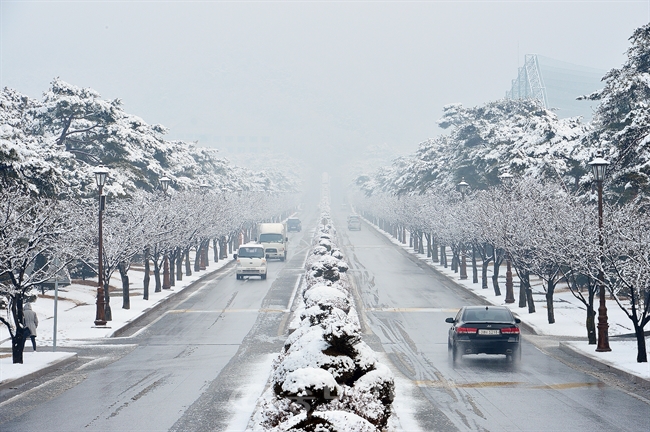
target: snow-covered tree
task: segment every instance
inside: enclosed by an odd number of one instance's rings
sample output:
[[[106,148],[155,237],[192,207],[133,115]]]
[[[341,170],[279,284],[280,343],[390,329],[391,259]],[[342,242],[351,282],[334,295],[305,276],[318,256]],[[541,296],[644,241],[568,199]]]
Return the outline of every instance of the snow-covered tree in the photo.
[[[70,235],[74,228],[74,219],[68,216],[58,201],[33,196],[14,187],[0,188],[0,294],[8,300],[8,317],[0,317],[0,321],[7,326],[12,339],[12,355],[14,363],[21,363],[25,337],[23,330],[23,305],[30,297],[32,289],[55,275],[67,262],[70,257],[70,250],[65,247],[70,243]]]
[[[599,269],[603,271],[608,289],[620,307],[633,323],[637,344],[637,362],[647,362],[647,356],[644,329],[650,320],[650,250],[648,246],[650,242],[650,217],[648,213],[650,208],[646,206],[640,206],[634,203],[628,203],[620,207],[609,207],[605,217],[604,230],[604,266]]]
[[[594,116],[594,129],[587,141],[594,147],[600,147],[609,151],[610,167],[608,174],[612,177],[607,187],[626,200],[636,197],[648,197],[650,190],[650,93],[650,24],[637,28],[630,38],[631,46],[627,52],[627,60],[622,67],[613,69],[604,76],[605,87],[583,98],[600,101]]]

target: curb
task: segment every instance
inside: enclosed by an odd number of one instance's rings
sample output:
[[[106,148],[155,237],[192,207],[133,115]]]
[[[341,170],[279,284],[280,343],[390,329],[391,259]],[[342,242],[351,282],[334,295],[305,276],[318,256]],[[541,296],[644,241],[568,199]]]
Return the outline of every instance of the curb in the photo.
[[[650,380],[641,377],[619,368],[606,361],[594,359],[593,357],[587,355],[564,342],[559,342],[559,349],[568,354],[577,357],[594,366],[607,368],[610,371],[624,378],[633,383],[642,385],[650,389]]]
[[[3,390],[7,388],[12,386],[16,386],[40,377],[48,373],[58,369],[68,364],[76,362],[78,358],[77,353],[72,353],[72,355],[68,357],[58,360],[54,361],[43,368],[35,371],[26,375],[18,377],[14,379],[10,379],[0,382],[0,390]]]

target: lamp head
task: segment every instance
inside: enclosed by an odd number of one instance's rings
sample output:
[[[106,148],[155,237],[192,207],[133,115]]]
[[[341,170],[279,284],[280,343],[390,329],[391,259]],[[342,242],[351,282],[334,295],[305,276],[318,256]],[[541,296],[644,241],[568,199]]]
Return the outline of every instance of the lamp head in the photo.
[[[164,192],[166,192],[168,188],[171,181],[168,177],[164,176],[159,180],[160,182],[160,184]]]
[[[465,183],[464,177],[462,177],[461,181],[457,186],[462,195],[464,195],[469,187],[469,185],[466,181]]]
[[[108,177],[108,170],[103,165],[99,165],[94,172],[96,180],[98,187],[102,187],[105,185],[107,177]]]
[[[591,165],[594,176],[597,182],[601,182],[604,180],[607,167],[610,163],[610,162],[604,159],[602,150],[598,150],[596,154],[596,158],[588,163]]]

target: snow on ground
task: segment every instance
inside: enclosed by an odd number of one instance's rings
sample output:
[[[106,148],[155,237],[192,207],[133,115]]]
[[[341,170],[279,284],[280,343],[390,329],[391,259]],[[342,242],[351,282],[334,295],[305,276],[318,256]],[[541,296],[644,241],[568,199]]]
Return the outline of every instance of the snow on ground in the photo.
[[[614,300],[607,300],[607,309],[611,352],[599,353],[595,352],[596,345],[588,345],[586,327],[586,307],[576,299],[566,286],[558,285],[554,295],[554,312],[556,323],[548,324],[545,293],[540,279],[531,276],[531,282],[536,309],[536,313],[530,314],[527,308],[518,308],[519,281],[513,269],[513,282],[516,302],[512,304],[505,304],[505,280],[506,268],[505,263],[499,271],[499,285],[502,295],[496,296],[492,287],[492,265],[488,272],[488,289],[481,289],[481,270],[479,264],[479,283],[472,283],[471,262],[467,266],[468,279],[461,281],[459,274],[434,262],[424,254],[414,252],[408,241],[404,244],[366,219],[366,223],[370,224],[394,243],[475,294],[494,304],[507,306],[526,324],[534,329],[537,334],[569,339],[575,338],[575,342],[566,342],[567,346],[593,359],[647,380],[650,380],[650,363],[636,363],[637,352],[632,323]],[[629,335],[632,339],[620,340],[612,336]],[[650,350],[650,338],[646,337],[646,349]],[[598,308],[598,298],[595,299],[595,308]],[[451,254],[447,260],[451,264]]]
[[[68,347],[86,344],[94,344],[100,339],[109,337],[116,331],[143,314],[152,307],[198,280],[214,272],[230,263],[230,258],[217,263],[211,262],[205,271],[195,272],[190,276],[182,275],[183,281],[175,281],[175,285],[169,290],[154,293],[155,283],[152,274],[149,289],[149,300],[143,300],[143,269],[133,265],[129,272],[130,288],[130,310],[122,309],[122,287],[119,273],[115,272],[110,282],[111,306],[113,318],[106,326],[95,327],[97,280],[80,281],[59,289],[57,320],[57,347]],[[74,353],[53,352],[54,290],[45,291],[44,295],[39,291],[33,290],[39,296],[32,306],[40,321],[37,330],[37,351],[33,353],[30,339],[26,341],[24,355],[24,364],[13,364],[11,357],[11,339],[6,326],[0,325],[0,385],[32,373],[36,370],[46,368],[56,359],[61,360]],[[7,309],[0,312],[7,315]]]

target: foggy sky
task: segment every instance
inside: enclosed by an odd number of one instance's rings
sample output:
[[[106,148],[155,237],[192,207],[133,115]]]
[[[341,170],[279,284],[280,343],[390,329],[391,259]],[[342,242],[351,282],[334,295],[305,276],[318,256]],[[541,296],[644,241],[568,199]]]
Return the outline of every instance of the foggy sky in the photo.
[[[386,144],[400,153],[413,153],[419,142],[442,133],[436,124],[445,104],[460,102],[468,107],[503,98],[525,55],[533,53],[606,71],[623,63],[633,30],[649,21],[649,1],[576,2],[491,1],[369,2],[192,2],[188,1],[108,2],[1,2],[0,84],[39,99],[55,76],[80,87],[92,87],[106,99],[121,98],[126,111],[152,124],[160,123],[171,129],[167,139],[198,140],[200,145],[219,147],[226,156],[228,146],[264,143],[311,156],[312,150],[360,155],[367,145]]]

